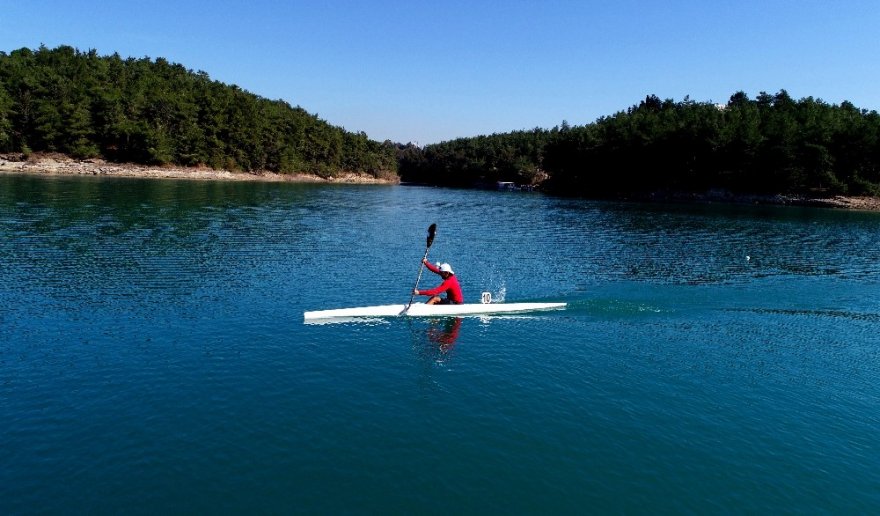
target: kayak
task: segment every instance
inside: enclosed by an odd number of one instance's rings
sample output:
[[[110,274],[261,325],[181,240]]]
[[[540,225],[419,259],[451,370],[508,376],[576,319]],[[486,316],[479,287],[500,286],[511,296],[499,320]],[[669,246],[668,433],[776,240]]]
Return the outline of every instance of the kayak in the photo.
[[[325,322],[340,322],[365,318],[379,318],[404,316],[415,317],[453,317],[460,316],[523,313],[546,310],[563,309],[567,306],[565,302],[539,303],[492,303],[491,292],[482,292],[480,304],[441,304],[431,305],[423,303],[385,305],[325,310],[304,312],[304,321],[321,324]],[[410,301],[414,298],[430,248],[435,237],[437,225],[432,223],[428,229],[425,251]],[[449,275],[454,274],[448,264],[442,264],[435,268],[428,266],[434,272],[440,271],[441,275],[445,273],[444,282]]]
[[[432,305],[421,303],[413,303],[407,311],[405,304],[384,305],[315,311],[308,311],[304,313],[304,321],[337,319],[372,318],[405,316],[416,317],[437,317],[452,316],[485,315],[533,312],[538,311],[564,309],[567,304],[562,302],[554,302],[552,303],[495,303]]]

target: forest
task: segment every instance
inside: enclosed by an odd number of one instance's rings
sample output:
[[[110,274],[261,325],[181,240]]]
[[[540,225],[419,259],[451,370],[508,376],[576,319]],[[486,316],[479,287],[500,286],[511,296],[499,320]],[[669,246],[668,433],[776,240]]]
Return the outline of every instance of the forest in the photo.
[[[80,159],[98,157],[112,161],[159,165],[204,166],[219,169],[250,171],[265,170],[282,173],[308,173],[326,177],[342,172],[359,173],[396,180],[397,156],[394,144],[373,142],[365,134],[346,131],[283,101],[265,99],[234,86],[211,80],[205,72],[195,72],[161,58],[122,58],[117,54],[102,57],[94,50],[83,52],[68,46],[0,52],[0,153],[60,152]]]
[[[552,193],[598,198],[665,193],[729,192],[733,194],[880,195],[880,115],[847,102],[835,105],[810,97],[794,100],[784,89],[773,95],[763,92],[753,99],[739,91],[725,103],[665,100],[651,94],[637,105],[582,126],[561,125],[550,129],[537,128],[453,140],[425,146],[371,141],[364,132],[348,132],[282,100],[269,100],[159,58],[122,58],[117,54],[108,57],[66,46],[49,49],[43,46],[36,50],[22,49],[0,54],[0,153],[60,152],[76,158],[100,157],[112,161],[159,165],[206,166],[217,169],[315,174],[325,178],[346,171],[414,183],[467,187],[494,185],[498,180],[533,186]]]
[[[784,89],[773,95],[762,92],[753,100],[741,91],[733,94],[725,105],[706,102],[662,100],[652,94],[637,105],[587,125],[573,127],[565,122],[551,130],[536,129],[453,140],[420,148],[400,146],[399,173],[404,181],[460,186],[508,181],[523,185],[542,183],[542,189],[560,194],[602,198],[669,192],[679,193],[721,191],[737,194],[880,195],[880,118],[876,111],[860,110],[847,101],[835,106],[810,97],[794,101]]]

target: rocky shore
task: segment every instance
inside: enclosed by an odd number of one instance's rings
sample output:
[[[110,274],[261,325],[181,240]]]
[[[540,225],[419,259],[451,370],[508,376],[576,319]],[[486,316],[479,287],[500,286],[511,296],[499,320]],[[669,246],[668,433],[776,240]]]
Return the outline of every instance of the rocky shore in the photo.
[[[306,174],[279,174],[266,171],[256,172],[236,172],[225,170],[217,170],[205,167],[149,166],[126,163],[113,163],[98,159],[77,160],[60,154],[34,154],[26,159],[21,155],[0,155],[0,173],[43,175],[53,176],[76,175],[113,177],[157,178],[201,180],[255,181],[276,182],[363,184],[398,184],[400,179],[380,179],[369,175],[349,173],[327,178]],[[653,202],[719,202],[739,204],[764,204],[809,206],[880,212],[880,197],[852,196],[809,197],[784,195],[766,196],[743,196],[720,192],[714,192],[701,195],[668,193],[657,193],[638,200]]]
[[[715,190],[702,194],[671,192],[656,192],[638,200],[650,202],[720,203],[766,205],[778,205],[835,208],[863,211],[880,211],[880,197],[858,196],[843,196],[839,195],[819,197],[780,194],[772,195],[742,195],[720,190]]]
[[[864,211],[880,211],[880,198],[874,197],[852,196],[833,196],[833,197],[818,199],[805,199],[801,204],[805,205],[835,208],[840,208]]]
[[[204,180],[255,181],[278,182],[366,184],[397,184],[397,180],[380,179],[367,175],[349,173],[327,178],[305,174],[279,174],[266,171],[256,172],[236,172],[225,170],[217,170],[205,167],[149,166],[126,163],[113,163],[98,159],[76,160],[62,155],[50,154],[34,154],[25,159],[20,155],[0,155],[0,173],[9,173],[57,176],[74,175],[117,177],[162,178]]]

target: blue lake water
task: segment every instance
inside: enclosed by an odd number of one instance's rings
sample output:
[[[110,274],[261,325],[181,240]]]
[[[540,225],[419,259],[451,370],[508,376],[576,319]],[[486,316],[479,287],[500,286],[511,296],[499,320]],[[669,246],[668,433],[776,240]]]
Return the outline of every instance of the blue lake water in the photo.
[[[394,186],[336,186],[0,176],[0,514],[71,513],[664,513],[878,512],[880,500],[880,214],[802,208],[711,205],[656,205],[592,202],[526,194]],[[471,303],[485,290],[506,301],[566,301],[568,310],[513,317],[376,320],[360,324],[304,325],[303,311],[408,301],[431,222],[440,227],[428,258],[451,262]],[[440,283],[428,272],[420,286]]]

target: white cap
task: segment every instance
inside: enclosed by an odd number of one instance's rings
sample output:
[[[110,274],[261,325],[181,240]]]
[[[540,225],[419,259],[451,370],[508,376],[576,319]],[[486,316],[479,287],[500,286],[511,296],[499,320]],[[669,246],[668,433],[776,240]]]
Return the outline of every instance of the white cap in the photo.
[[[439,270],[442,272],[447,272],[451,274],[454,274],[454,272],[450,265],[447,263],[443,263],[439,266]]]

